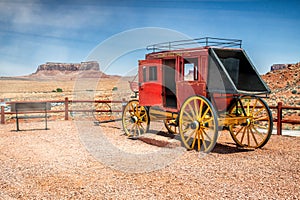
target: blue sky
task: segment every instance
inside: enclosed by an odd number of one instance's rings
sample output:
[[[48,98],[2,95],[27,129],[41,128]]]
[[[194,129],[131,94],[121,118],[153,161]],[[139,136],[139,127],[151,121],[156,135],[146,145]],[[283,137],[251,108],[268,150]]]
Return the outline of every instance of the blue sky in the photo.
[[[89,60],[92,52],[108,40],[127,31],[152,27],[160,28],[177,32],[192,38],[197,38],[206,36],[243,39],[243,47],[260,73],[266,73],[273,63],[295,63],[300,61],[300,5],[299,1],[237,0],[189,0],[185,1],[167,0],[128,0],[124,1],[88,0],[84,1],[78,0],[67,1],[45,0],[0,0],[0,76],[9,76],[29,74],[35,72],[37,66],[46,62],[79,62]],[[142,49],[131,50],[133,52],[128,52],[113,61],[105,61],[105,57],[94,58],[99,60],[101,69],[110,74],[126,74],[131,68],[136,66],[139,59],[143,59],[143,55],[146,51]],[[145,42],[154,43],[164,38],[167,42],[169,37],[163,37],[159,40],[155,37],[146,38],[147,36],[141,36]],[[129,37],[126,42],[135,46],[139,37]],[[113,52],[121,48],[122,44],[115,44],[109,52]],[[107,64],[115,65],[107,69]],[[169,39],[176,39],[176,36]]]

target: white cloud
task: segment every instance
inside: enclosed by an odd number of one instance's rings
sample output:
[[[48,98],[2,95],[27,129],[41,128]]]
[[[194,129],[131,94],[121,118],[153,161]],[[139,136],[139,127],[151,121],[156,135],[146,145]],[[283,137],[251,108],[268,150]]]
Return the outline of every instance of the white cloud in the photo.
[[[112,16],[110,10],[99,7],[90,6],[82,4],[77,5],[69,4],[58,4],[60,3],[53,4],[49,1],[42,3],[37,2],[39,1],[31,0],[32,1],[20,2],[11,1],[0,2],[0,15],[2,19],[6,22],[11,24],[12,28],[19,31],[32,31],[34,28],[43,26],[55,29],[78,29],[91,26],[98,26],[103,24],[107,22],[107,18]]]

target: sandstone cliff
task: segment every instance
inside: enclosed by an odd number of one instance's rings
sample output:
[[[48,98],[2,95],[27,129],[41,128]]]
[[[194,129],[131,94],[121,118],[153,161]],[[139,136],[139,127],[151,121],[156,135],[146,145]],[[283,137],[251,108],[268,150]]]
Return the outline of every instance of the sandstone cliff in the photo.
[[[73,63],[67,63],[49,62],[39,65],[35,73],[34,73],[29,77],[37,78],[41,78],[45,79],[49,78],[68,79],[72,79],[76,77],[93,78],[108,78],[109,76],[100,71],[100,67],[98,62],[94,61],[87,61],[89,62]]]
[[[270,88],[272,92],[268,101],[274,105],[278,102],[280,101],[284,103],[284,105],[295,106],[300,106],[300,63],[296,63],[298,64],[292,64],[287,67],[287,68],[271,71],[264,75],[261,76]]]
[[[299,107],[300,105],[300,63],[292,64],[283,69],[276,70],[269,72],[261,77],[265,80],[265,81],[271,90],[270,98],[265,99],[268,103],[270,105],[276,106],[278,102],[282,102],[284,106],[288,106]],[[283,118],[286,119],[296,120],[300,120],[300,111],[294,110],[283,110]],[[300,129],[300,126],[287,124],[284,124],[285,128]]]
[[[47,62],[46,64],[42,64],[38,66],[36,73],[43,71],[52,71],[56,70],[64,72],[69,72],[67,71],[73,72],[82,71],[86,71],[91,70],[100,71],[99,63],[95,61],[88,61],[90,62],[72,63],[63,63]]]

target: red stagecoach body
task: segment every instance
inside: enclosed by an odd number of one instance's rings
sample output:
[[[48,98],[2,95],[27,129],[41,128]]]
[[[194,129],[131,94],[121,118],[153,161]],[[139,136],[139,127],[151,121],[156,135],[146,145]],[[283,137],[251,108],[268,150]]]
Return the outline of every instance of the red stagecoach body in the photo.
[[[226,109],[232,100],[232,96],[241,95],[249,95],[268,94],[270,91],[258,74],[252,63],[251,63],[243,49],[239,48],[227,48],[205,47],[185,49],[178,50],[155,52],[146,55],[146,60],[139,60],[139,97],[140,105],[147,106],[160,106],[170,110],[175,110],[179,111],[184,100],[190,96],[195,95],[199,95],[214,99],[214,103],[218,111]]]

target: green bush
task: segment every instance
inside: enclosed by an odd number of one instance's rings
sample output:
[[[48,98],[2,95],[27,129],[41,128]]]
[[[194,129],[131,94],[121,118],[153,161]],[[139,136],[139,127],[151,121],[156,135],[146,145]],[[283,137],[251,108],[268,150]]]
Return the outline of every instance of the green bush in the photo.
[[[57,88],[56,90],[52,90],[52,92],[63,92],[63,89],[61,88]]]
[[[113,87],[112,91],[117,91],[119,89],[116,87],[117,86]]]
[[[58,92],[62,92],[64,91],[60,88],[57,88],[56,91]]]
[[[297,90],[292,90],[292,94],[297,94]]]

